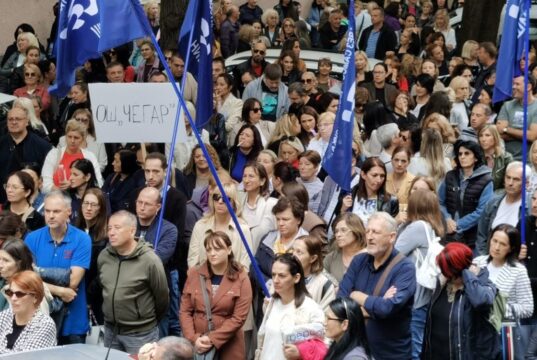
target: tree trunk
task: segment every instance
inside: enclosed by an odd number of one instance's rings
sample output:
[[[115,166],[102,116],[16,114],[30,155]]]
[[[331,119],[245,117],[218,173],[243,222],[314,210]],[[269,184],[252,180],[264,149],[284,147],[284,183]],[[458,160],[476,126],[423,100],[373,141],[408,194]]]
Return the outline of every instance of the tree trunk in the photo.
[[[462,27],[458,41],[460,41],[460,49],[466,40],[475,40],[479,42],[490,41],[496,44],[496,38],[500,19],[500,15],[503,5],[507,2],[504,0],[467,0],[464,4],[464,8],[462,22]]]
[[[178,50],[178,38],[180,29],[188,6],[189,0],[161,0],[160,35],[160,46],[164,49]]]

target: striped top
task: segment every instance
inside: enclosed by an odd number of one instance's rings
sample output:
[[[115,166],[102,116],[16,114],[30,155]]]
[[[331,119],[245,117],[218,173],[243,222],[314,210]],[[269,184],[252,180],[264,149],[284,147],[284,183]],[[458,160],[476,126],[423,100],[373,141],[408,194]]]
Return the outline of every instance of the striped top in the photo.
[[[517,262],[514,267],[507,263],[501,268],[494,282],[499,291],[508,296],[505,319],[520,319],[532,317],[534,307],[533,304],[533,297],[527,270],[521,263]],[[487,267],[488,263],[488,255],[483,255],[474,259],[474,263],[481,268]]]

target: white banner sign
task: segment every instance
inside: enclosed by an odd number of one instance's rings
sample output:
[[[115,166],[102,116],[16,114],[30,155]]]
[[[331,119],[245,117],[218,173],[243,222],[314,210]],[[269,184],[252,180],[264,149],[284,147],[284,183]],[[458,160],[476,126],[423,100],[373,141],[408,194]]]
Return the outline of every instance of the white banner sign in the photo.
[[[174,123],[179,102],[170,83],[95,83],[89,85],[91,105],[97,138],[100,143],[150,142],[171,143]],[[185,141],[186,133],[182,112],[179,121],[177,142]]]

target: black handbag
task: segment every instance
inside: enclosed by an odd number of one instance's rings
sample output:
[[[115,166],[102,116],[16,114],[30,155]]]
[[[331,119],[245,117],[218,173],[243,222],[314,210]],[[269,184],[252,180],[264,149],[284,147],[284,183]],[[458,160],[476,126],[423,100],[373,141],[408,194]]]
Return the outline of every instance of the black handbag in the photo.
[[[200,274],[200,283],[204,301],[208,323],[209,332],[214,330],[214,325],[212,321],[212,317],[211,306],[208,293],[205,284],[205,277]],[[210,350],[206,352],[201,354],[195,353],[194,356],[194,360],[218,360],[219,356],[218,357],[217,349],[213,346]]]

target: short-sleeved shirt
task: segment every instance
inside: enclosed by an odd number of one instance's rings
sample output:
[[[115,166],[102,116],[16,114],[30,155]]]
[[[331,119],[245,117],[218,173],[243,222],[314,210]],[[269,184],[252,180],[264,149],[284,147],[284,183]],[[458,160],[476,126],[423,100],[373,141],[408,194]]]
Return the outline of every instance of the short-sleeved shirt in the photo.
[[[45,268],[60,268],[67,269],[74,266],[89,269],[91,257],[91,240],[88,234],[68,224],[67,232],[63,240],[58,244],[55,243],[50,234],[49,226],[47,226],[32,232],[26,237],[25,242],[33,255],[37,266]],[[89,324],[87,310],[86,292],[83,278],[80,283],[75,299],[68,306],[68,310],[61,333],[62,336],[73,335],[85,335],[89,329]]]
[[[509,127],[517,129],[522,129],[523,125],[523,107],[522,103],[515,99],[504,103],[497,117],[498,120],[507,120],[509,124]],[[513,155],[515,160],[522,160],[522,141],[518,139],[512,140],[505,141],[505,150]],[[537,123],[537,100],[534,100],[532,103],[528,104],[528,112],[527,123],[528,128],[533,124]]]

